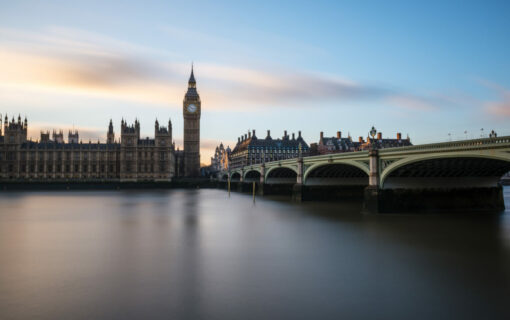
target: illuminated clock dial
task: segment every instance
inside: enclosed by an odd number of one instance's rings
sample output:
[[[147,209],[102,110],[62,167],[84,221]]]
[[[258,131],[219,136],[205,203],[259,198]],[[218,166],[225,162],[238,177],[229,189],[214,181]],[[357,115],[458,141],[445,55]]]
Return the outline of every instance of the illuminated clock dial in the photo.
[[[187,107],[187,111],[191,113],[194,113],[197,109],[197,107],[193,104],[189,104]]]

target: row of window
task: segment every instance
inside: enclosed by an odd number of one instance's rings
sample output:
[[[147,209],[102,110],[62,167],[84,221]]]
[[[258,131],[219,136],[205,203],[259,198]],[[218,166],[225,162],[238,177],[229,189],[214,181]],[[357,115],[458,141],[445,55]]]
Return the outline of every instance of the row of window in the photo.
[[[280,152],[281,154],[282,150],[284,152],[299,151],[299,148],[270,148],[266,149],[262,148],[249,148],[248,150],[252,152],[258,152],[256,153],[267,152]],[[302,147],[302,151],[305,151],[309,149],[306,147]]]
[[[28,160],[42,159],[52,161],[53,159],[60,160],[71,160],[71,156],[73,160],[93,160],[91,161],[99,160],[114,159],[118,158],[119,153],[112,152],[108,153],[98,152],[45,152],[38,151],[40,152],[31,151],[33,152],[20,152],[20,159],[23,160],[30,159]],[[16,160],[17,158],[15,150],[10,152],[0,152],[0,160]],[[155,159],[155,152],[138,152],[138,159]],[[168,152],[159,152],[159,159],[163,160],[168,159]],[[132,159],[134,155],[132,152],[127,152],[126,155],[128,159]]]
[[[81,172],[85,173],[90,172],[99,172],[104,173],[108,168],[108,172],[118,171],[118,167],[115,165],[90,165],[92,166],[86,165],[50,165],[52,164],[46,165],[41,164],[36,166],[37,165],[20,166],[20,172],[24,173],[28,171],[29,173],[33,173],[37,172],[41,173],[46,171],[48,173],[58,173],[62,172],[67,173],[76,173]],[[12,172],[14,166],[10,165],[8,167],[8,172]],[[1,166],[0,169],[1,172]]]
[[[36,156],[38,160],[44,160],[53,161],[54,159],[59,160],[71,160],[71,158],[77,161],[82,159],[95,161],[96,160],[116,159],[118,154],[113,152],[109,153],[83,152],[84,153],[76,152],[37,152],[20,152],[20,159],[23,160],[29,159],[30,160],[36,160]],[[16,160],[16,152],[6,152],[6,160]],[[0,151],[0,161],[2,158],[2,154]]]
[[[42,165],[37,165],[20,166],[19,171],[22,173],[30,172],[28,173],[44,173],[42,172],[51,173],[89,173],[87,172],[96,173],[105,173],[107,169],[109,173],[119,171],[119,167],[115,165],[59,165]],[[152,165],[138,165],[138,172],[149,173],[153,173],[155,166],[151,164]],[[164,172],[166,170],[167,166],[161,163],[158,167],[160,172]],[[6,167],[8,173],[12,173],[14,169],[15,171],[13,164]],[[136,168],[136,166],[126,166],[126,172],[133,172],[132,168]],[[2,168],[0,165],[0,172],[2,172]]]

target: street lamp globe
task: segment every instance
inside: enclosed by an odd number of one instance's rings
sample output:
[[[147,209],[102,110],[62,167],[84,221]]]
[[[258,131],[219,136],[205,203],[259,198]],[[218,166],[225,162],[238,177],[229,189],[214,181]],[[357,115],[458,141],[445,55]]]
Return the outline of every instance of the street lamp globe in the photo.
[[[373,140],[374,138],[377,133],[377,131],[373,125],[370,132],[370,134],[372,138]]]

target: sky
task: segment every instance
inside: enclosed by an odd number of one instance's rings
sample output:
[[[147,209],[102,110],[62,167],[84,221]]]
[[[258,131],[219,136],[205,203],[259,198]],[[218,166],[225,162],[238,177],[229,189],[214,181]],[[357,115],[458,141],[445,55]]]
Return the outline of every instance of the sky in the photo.
[[[207,163],[220,142],[233,147],[239,136],[255,129],[258,137],[264,137],[269,129],[273,138],[300,130],[308,143],[317,142],[321,131],[327,136],[334,136],[338,130],[353,137],[367,136],[372,124],[387,137],[395,137],[397,132],[408,135],[414,144],[429,143],[486,136],[493,129],[501,136],[510,134],[510,1],[166,1],[0,1],[0,114],[28,116],[29,136],[37,140],[41,130],[77,128],[83,140],[104,141],[109,120],[113,119],[116,134],[119,135],[121,118],[130,123],[139,118],[143,137],[154,135],[154,120],[165,123],[171,118],[176,145],[182,147],[183,126],[182,105],[192,62],[202,103],[201,134],[201,161]]]

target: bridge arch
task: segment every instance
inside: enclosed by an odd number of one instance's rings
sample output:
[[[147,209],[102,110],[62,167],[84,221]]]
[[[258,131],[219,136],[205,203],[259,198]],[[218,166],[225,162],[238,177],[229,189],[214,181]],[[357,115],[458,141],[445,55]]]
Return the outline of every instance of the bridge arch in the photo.
[[[433,188],[452,187],[487,187],[496,186],[502,175],[510,170],[510,153],[498,152],[484,153],[463,152],[454,154],[441,153],[429,155],[421,155],[413,156],[396,161],[384,169],[380,175],[380,184],[381,188],[397,188],[401,187],[410,188],[425,188],[429,187]],[[417,180],[414,184],[412,180]]]
[[[241,173],[239,172],[235,172],[231,173],[231,175],[230,180],[233,181],[240,181],[241,179]]]
[[[243,181],[256,181],[256,182],[260,181],[260,178],[261,174],[259,170],[255,169],[249,169],[249,170],[245,172]]]
[[[305,170],[303,181],[305,185],[312,185],[316,184],[329,185],[368,185],[369,168],[361,163],[354,161],[343,161],[339,162],[323,162],[314,164]],[[320,178],[323,181],[319,181]]]
[[[297,183],[297,172],[296,168],[289,166],[275,166],[267,169],[265,176],[265,183],[272,184],[282,184]]]

